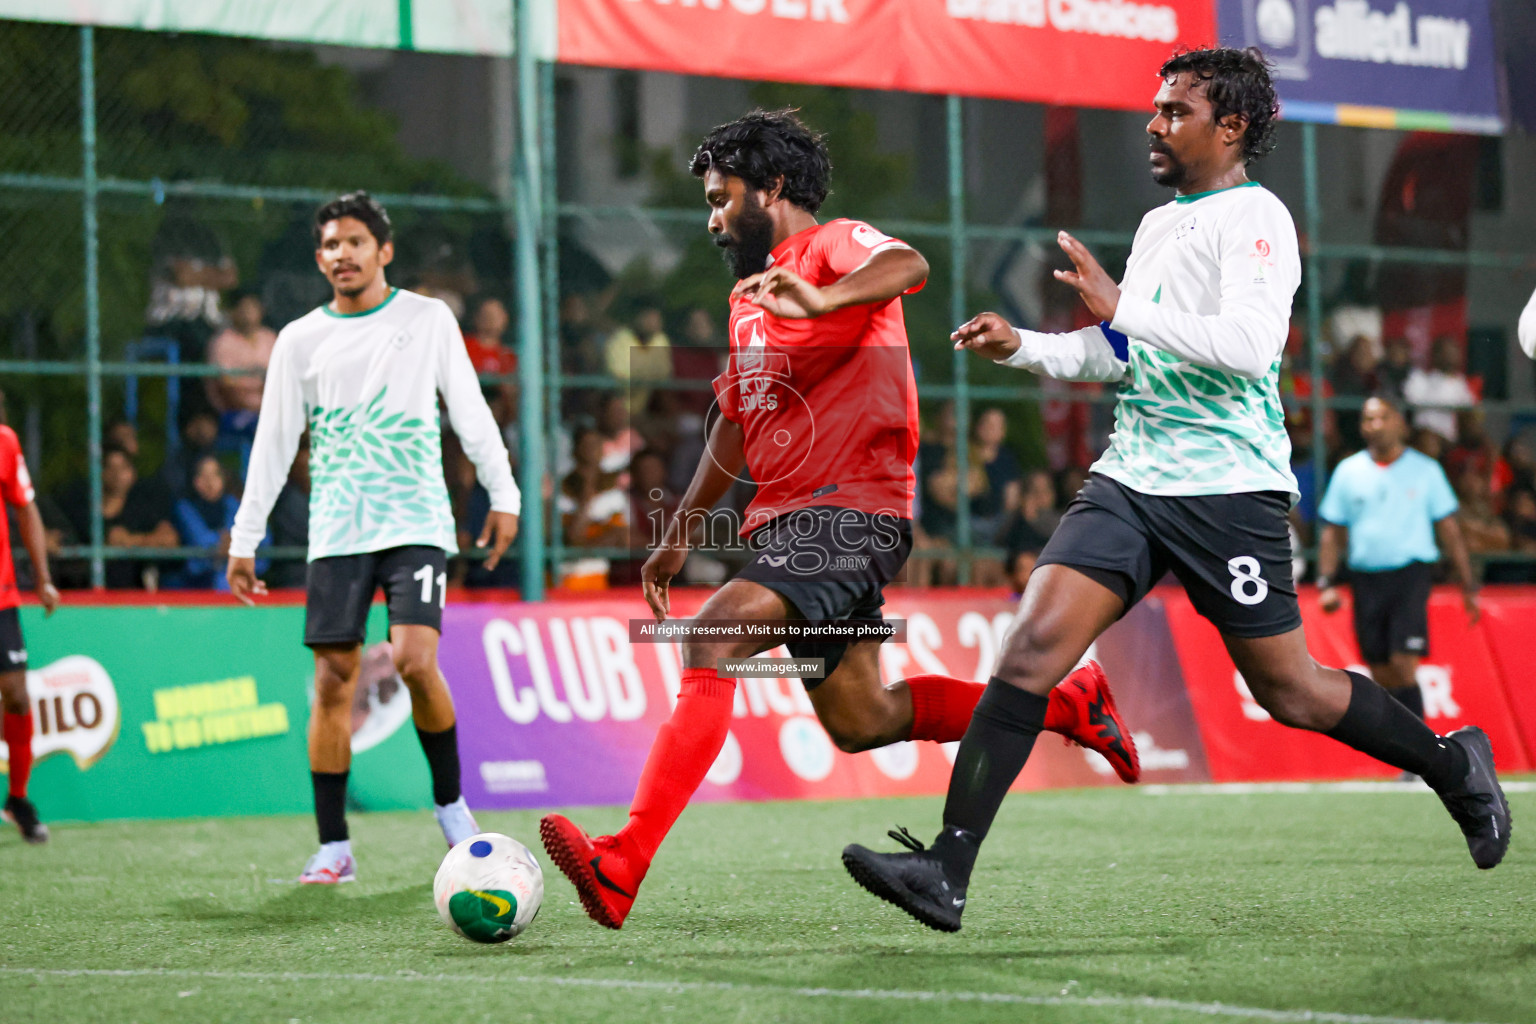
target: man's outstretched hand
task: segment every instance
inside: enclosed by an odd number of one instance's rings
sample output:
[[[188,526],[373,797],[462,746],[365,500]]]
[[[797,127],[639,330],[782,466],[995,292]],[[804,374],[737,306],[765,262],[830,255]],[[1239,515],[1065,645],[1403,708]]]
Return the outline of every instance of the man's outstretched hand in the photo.
[[[785,319],[801,319],[814,318],[832,310],[834,305],[826,289],[815,286],[784,267],[776,267],[741,280],[733,289],[732,298],[745,294],[751,302],[777,317]]]
[[[1113,323],[1120,296],[1120,289],[1111,277],[1107,274],[1085,246],[1064,230],[1058,234],[1058,244],[1074,263],[1075,271],[1055,270],[1054,276],[1077,291],[1091,312],[1103,322]]]
[[[950,335],[956,350],[971,350],[984,357],[995,361],[1005,359],[1018,350],[1020,343],[1013,327],[1001,315],[991,312],[983,312],[960,326]]]

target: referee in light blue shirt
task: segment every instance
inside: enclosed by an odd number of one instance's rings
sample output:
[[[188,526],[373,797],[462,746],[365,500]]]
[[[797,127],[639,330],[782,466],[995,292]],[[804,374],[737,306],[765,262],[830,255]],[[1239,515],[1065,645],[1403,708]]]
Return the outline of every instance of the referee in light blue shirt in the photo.
[[[1354,600],[1354,624],[1359,648],[1377,682],[1422,719],[1424,715],[1422,694],[1415,679],[1419,662],[1428,652],[1427,608],[1434,566],[1445,551],[1462,585],[1464,605],[1471,622],[1479,618],[1477,588],[1455,515],[1459,502],[1438,462],[1406,446],[1407,423],[1394,398],[1377,395],[1365,401],[1360,427],[1367,448],[1341,461],[1331,479],[1318,515],[1323,522],[1317,579],[1323,612],[1335,612],[1342,601],[1333,580],[1346,539]]]

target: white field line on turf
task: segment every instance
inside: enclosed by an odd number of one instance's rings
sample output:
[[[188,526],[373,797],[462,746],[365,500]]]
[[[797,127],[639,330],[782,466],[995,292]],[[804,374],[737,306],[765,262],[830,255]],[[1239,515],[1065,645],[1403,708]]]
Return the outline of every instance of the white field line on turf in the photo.
[[[1453,1024],[1444,1020],[1300,1010],[1279,1010],[1148,997],[1096,996],[1030,996],[1013,993],[800,987],[724,982],[662,981],[634,979],[548,976],[477,976],[404,972],[396,974],[212,971],[181,969],[50,969],[0,966],[0,975],[73,978],[153,978],[246,981],[279,983],[308,981],[378,983],[396,982],[442,984],[511,984],[600,989],[641,990],[675,993],[691,992],[886,1001],[996,1004],[1053,1007],[1099,1007],[1156,1010],[1267,1021],[1279,1024]]]
[[[1431,794],[1431,790],[1421,782],[1399,782],[1354,781],[1350,782],[1318,783],[1294,782],[1199,784],[1151,784],[1137,787],[1142,793],[1152,796],[1193,795],[1231,795],[1313,793],[1408,793]],[[1512,781],[1500,784],[1505,793],[1523,793],[1536,792],[1536,781]]]

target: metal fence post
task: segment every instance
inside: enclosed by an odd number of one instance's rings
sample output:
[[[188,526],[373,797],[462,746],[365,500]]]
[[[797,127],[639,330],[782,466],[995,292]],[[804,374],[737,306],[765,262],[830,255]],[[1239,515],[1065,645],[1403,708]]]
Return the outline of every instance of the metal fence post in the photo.
[[[545,474],[544,357],[544,324],[540,301],[539,240],[543,226],[541,211],[540,109],[537,58],[533,48],[531,0],[516,0],[514,17],[518,127],[514,157],[515,261],[514,270],[520,344],[520,416],[522,484],[524,495],[521,523],[522,599],[535,602],[544,598],[545,538],[543,482]]]
[[[100,317],[98,193],[96,153],[96,109],[93,26],[81,27],[80,52],[82,162],[82,210],[83,216],[86,371],[88,426],[88,459],[91,548],[91,580],[94,588],[105,587],[103,548],[104,536],[102,481],[102,371]]]
[[[966,319],[967,245],[964,200],[964,145],[963,100],[955,94],[946,97],[946,126],[947,132],[949,241],[951,249],[951,294],[950,315],[952,325],[957,325]],[[956,509],[958,516],[956,541],[960,556],[957,561],[959,584],[969,583],[971,576],[971,513],[968,492],[970,401],[968,378],[969,359],[966,352],[954,351],[952,361],[954,384],[956,389],[955,406],[956,429],[955,450],[957,464]]]
[[[543,236],[541,240],[543,317],[545,332],[546,415],[547,429],[545,438],[546,468],[558,488],[558,443],[561,419],[563,386],[559,346],[559,225],[555,101],[555,63],[542,60],[539,64],[540,142],[542,187],[540,200],[543,217]],[[551,576],[558,581],[559,566],[563,558],[563,534],[559,515],[555,514],[549,528],[547,554]]]
[[[1315,525],[1328,477],[1326,439],[1324,420],[1329,407],[1324,392],[1326,382],[1322,357],[1322,262],[1318,252],[1322,220],[1318,182],[1316,125],[1310,121],[1302,124],[1303,144],[1305,218],[1307,245],[1305,272],[1307,284],[1307,313],[1306,317],[1311,385],[1313,495],[1311,513]]]

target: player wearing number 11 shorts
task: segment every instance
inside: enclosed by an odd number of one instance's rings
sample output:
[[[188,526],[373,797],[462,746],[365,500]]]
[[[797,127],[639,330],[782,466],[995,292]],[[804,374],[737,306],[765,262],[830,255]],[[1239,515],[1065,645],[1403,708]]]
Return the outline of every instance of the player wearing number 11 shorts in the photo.
[[[910,852],[883,854],[852,844],[843,851],[844,865],[859,884],[937,930],[957,931],[978,849],[1045,722],[1048,695],[1094,640],[1172,570],[1198,611],[1218,628],[1228,652],[1261,706],[1283,725],[1319,732],[1422,779],[1436,791],[1460,827],[1478,868],[1495,867],[1509,846],[1509,816],[1485,733],[1472,726],[1441,737],[1364,675],[1319,665],[1307,650],[1290,564],[1286,513],[1297,495],[1278,389],[1279,368],[1301,270],[1297,233],[1284,203],[1246,175],[1248,162],[1268,152],[1278,106],[1267,63],[1257,50],[1214,49],[1181,53],[1163,64],[1148,131],[1150,176],[1176,196],[1143,217],[1118,285],[1079,241],[1062,231],[1058,242],[1075,267],[1055,275],[1074,288],[1101,323],[1066,335],[1016,330],[995,313],[983,313],[956,329],[955,344],[1006,365],[1066,380],[1114,382],[1120,393],[1112,442],[1041,554],[996,667],[957,752],[940,833],[930,849],[905,832],[892,833]]]
[[[492,569],[516,533],[520,499],[504,443],[485,400],[454,316],[444,303],[389,286],[384,272],[393,255],[390,220],[381,205],[360,191],[322,205],[315,218],[316,263],[333,288],[332,301],[287,325],[278,337],[269,368],[243,497],[231,534],[228,579],[232,593],[247,604],[266,589],[256,576],[254,556],[304,431],[310,432],[311,497],[304,643],[315,653],[315,693],[307,740],[320,845],[298,880],[305,884],[353,882],[356,876],[345,812],[354,710],[366,621],[376,590],[385,591],[393,665],[410,694],[412,717],[429,766],[438,823],[450,848],[479,831],[461,793],[454,703],[436,661],[446,584],[446,554],[457,551],[455,524],[443,476],[439,395],[452,427],[490,497],[492,510],[478,544],[492,549],[486,566]]]

